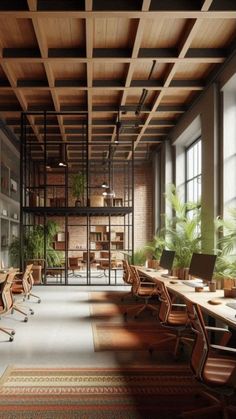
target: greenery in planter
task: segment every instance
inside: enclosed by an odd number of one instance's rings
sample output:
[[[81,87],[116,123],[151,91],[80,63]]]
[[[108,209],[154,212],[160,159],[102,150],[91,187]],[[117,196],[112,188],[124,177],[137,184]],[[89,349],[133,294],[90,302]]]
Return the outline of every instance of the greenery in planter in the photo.
[[[154,236],[152,241],[146,244],[144,248],[144,250],[148,259],[156,260],[160,260],[160,257],[164,248],[165,248],[166,243],[165,238],[163,234],[163,232],[157,232]]]
[[[59,227],[57,223],[53,221],[49,221],[45,226],[45,230],[43,225],[38,225],[34,226],[34,228],[27,231],[24,237],[24,261],[35,259],[44,259],[44,234],[46,238],[46,259],[47,266],[62,266],[61,253],[53,249],[52,243],[56,234],[58,233]],[[12,242],[9,249],[10,254],[11,262],[14,266],[19,266],[20,250],[21,243],[19,238],[15,238]]]
[[[72,194],[76,199],[76,205],[81,205],[82,202],[84,197],[84,194],[86,186],[86,175],[80,171],[72,176],[72,180],[71,189]]]
[[[145,249],[141,248],[136,250],[133,255],[133,258],[130,258],[130,263],[134,264],[135,265],[141,266],[145,264],[146,260],[146,254]]]
[[[201,248],[201,236],[199,227],[200,223],[200,210],[198,204],[190,202],[185,203],[183,199],[182,200],[174,185],[171,185],[166,195],[167,201],[172,211],[173,215],[172,217],[166,216],[166,225],[165,229],[166,247],[171,250],[175,250],[175,258],[174,267],[181,268],[189,267],[193,251],[194,252],[200,252]]]
[[[232,208],[227,211],[229,215],[227,219],[223,219],[218,217],[215,222],[216,228],[218,235],[217,247],[216,251],[218,256],[217,258],[215,272],[215,277],[224,278],[236,278],[236,208]]]

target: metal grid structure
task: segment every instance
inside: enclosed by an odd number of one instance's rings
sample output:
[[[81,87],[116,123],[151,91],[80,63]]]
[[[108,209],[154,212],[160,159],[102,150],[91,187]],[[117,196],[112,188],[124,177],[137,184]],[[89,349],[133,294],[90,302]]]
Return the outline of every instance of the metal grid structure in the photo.
[[[50,120],[65,116],[64,112],[57,113],[44,111],[37,113],[37,117],[42,123],[42,142],[38,142],[31,134],[30,123],[31,113],[22,113],[21,164],[21,213],[20,217],[21,233],[21,266],[25,265],[23,249],[26,233],[38,225],[46,227],[48,220],[55,220],[60,226],[64,238],[63,249],[59,249],[63,255],[64,262],[62,267],[44,265],[44,271],[45,283],[49,283],[51,278],[47,279],[47,272],[60,272],[60,284],[71,284],[68,260],[69,256],[86,253],[85,269],[86,281],[78,279],[84,276],[78,272],[77,284],[93,284],[97,274],[91,269],[90,258],[90,253],[94,250],[91,246],[91,231],[97,226],[103,226],[108,229],[107,242],[104,246],[109,253],[108,260],[110,267],[113,258],[118,259],[116,255],[122,253],[122,259],[125,254],[132,256],[134,236],[133,229],[134,170],[134,160],[121,160],[119,153],[119,144],[105,144],[102,158],[94,160],[89,158],[87,135],[88,131],[87,122],[87,114],[78,112],[66,113],[67,117],[74,118],[81,132],[80,136],[70,141],[50,140]],[[75,173],[83,173],[86,179],[86,183],[80,206],[75,206],[71,191],[71,180]],[[112,191],[118,191],[119,198],[115,197],[103,199],[104,205],[94,206],[89,205],[93,196],[101,198],[103,189],[102,184],[104,176]],[[124,246],[119,245],[119,249],[113,248],[111,234],[112,230],[122,229]],[[100,279],[99,284],[111,284],[113,275],[112,269],[108,269],[97,275]],[[69,235],[73,236],[75,231],[83,231],[83,245],[75,246],[70,245]],[[133,141],[126,141],[127,153],[133,150]],[[47,260],[47,247],[45,234],[43,259]],[[99,254],[99,249],[95,249]]]

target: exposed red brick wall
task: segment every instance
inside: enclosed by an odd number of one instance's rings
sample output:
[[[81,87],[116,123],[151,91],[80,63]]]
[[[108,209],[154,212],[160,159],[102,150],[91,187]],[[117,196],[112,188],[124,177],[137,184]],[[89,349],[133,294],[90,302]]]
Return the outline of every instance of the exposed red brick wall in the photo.
[[[138,249],[144,246],[147,242],[151,240],[153,236],[153,173],[152,166],[151,162],[149,162],[138,166],[135,168],[134,183],[134,250]]]

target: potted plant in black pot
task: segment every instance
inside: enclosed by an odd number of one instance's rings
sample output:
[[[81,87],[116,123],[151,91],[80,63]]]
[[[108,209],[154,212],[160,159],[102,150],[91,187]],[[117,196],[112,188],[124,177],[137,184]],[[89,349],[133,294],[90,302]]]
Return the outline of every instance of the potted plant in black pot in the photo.
[[[72,176],[71,190],[72,194],[76,199],[75,202],[75,206],[83,206],[84,204],[84,194],[86,186],[86,175],[80,171]]]

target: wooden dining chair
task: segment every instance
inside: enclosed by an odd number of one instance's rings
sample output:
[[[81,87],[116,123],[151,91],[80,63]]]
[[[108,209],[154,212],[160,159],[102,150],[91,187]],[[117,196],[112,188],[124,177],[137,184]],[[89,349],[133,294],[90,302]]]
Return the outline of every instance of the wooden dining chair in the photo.
[[[227,346],[232,333],[227,328],[212,327],[206,326],[204,320],[200,307],[196,304],[186,299],[187,313],[192,329],[195,334],[195,340],[192,352],[190,364],[193,373],[196,379],[206,386],[206,391],[202,390],[202,395],[207,399],[210,404],[208,406],[195,409],[187,412],[183,412],[181,417],[198,418],[206,414],[208,418],[213,417],[214,414],[221,413],[223,418],[227,418],[229,412],[236,414],[236,406],[230,405],[232,398],[235,400],[236,380],[236,349]],[[211,344],[211,335],[212,331],[216,335],[220,336],[219,344]]]

